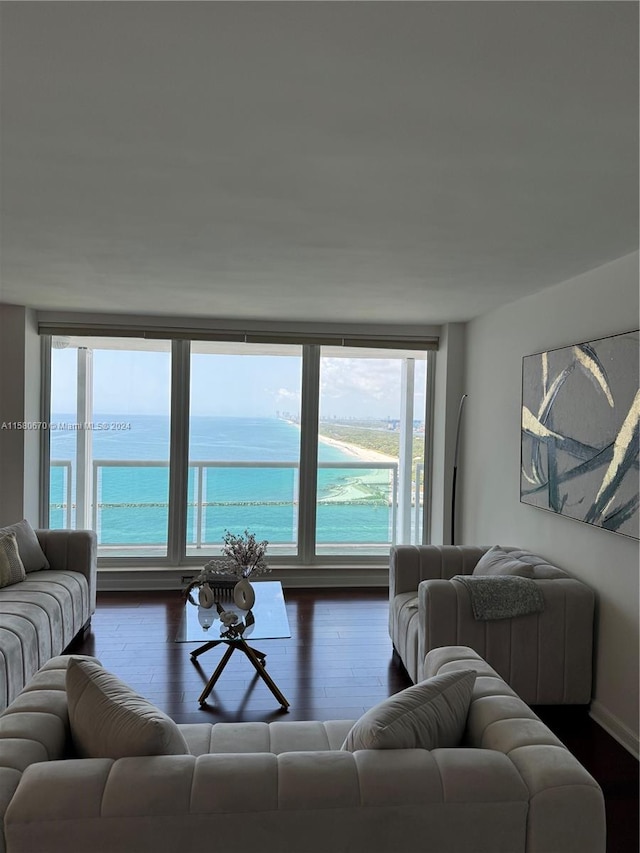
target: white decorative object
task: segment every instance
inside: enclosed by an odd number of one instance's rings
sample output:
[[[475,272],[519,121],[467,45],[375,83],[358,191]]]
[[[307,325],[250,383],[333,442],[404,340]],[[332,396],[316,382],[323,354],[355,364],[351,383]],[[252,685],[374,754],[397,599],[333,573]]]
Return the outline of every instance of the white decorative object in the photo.
[[[239,622],[239,618],[238,614],[232,611],[223,611],[220,615],[220,619],[224,626],[228,628],[234,625]]]
[[[200,606],[204,608],[211,608],[214,603],[214,594],[209,584],[206,583],[201,586],[198,594],[198,598]]]
[[[247,578],[242,578],[234,587],[233,595],[235,604],[242,610],[250,610],[255,602],[255,593],[253,587]]]

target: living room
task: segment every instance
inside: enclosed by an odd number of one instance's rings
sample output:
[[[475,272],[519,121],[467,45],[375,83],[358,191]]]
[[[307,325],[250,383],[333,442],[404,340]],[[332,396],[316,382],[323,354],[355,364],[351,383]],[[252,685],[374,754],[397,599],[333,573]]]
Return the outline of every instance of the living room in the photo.
[[[530,356],[634,332],[639,327],[637,4],[624,2],[524,3],[252,3],[2,3],[2,248],[0,290],[0,422],[40,424],[51,419],[51,364],[56,370],[54,340],[103,339],[179,342],[173,349],[236,345],[235,336],[250,336],[255,347],[350,347],[427,364],[428,386],[415,420],[424,420],[427,482],[418,534],[431,545],[509,545],[537,554],[592,589],[596,598],[590,719],[636,760],[639,752],[638,687],[638,540],[557,512],[545,512],[521,499],[523,361]],[[270,542],[271,577],[282,582],[286,600],[322,631],[323,601],[339,595],[356,622],[376,612],[381,660],[365,662],[390,694],[408,686],[400,663],[391,656],[384,615],[390,540],[371,553],[322,554],[310,531],[314,492],[307,492],[306,526],[289,554],[276,555]],[[94,634],[82,653],[108,654],[121,618],[145,602],[160,609],[175,634],[180,589],[220,548],[189,558],[176,519],[162,558],[99,556]],[[49,456],[43,430],[2,430],[0,434],[0,525],[27,518],[34,528],[49,528]],[[299,452],[314,473],[319,439],[304,428],[315,412],[306,408]],[[331,664],[314,676],[330,690]],[[162,641],[163,658],[184,653]],[[168,662],[172,682],[185,666]],[[316,615],[305,607],[317,589]],[[203,715],[192,693],[194,722]],[[301,383],[313,376],[306,360]]]

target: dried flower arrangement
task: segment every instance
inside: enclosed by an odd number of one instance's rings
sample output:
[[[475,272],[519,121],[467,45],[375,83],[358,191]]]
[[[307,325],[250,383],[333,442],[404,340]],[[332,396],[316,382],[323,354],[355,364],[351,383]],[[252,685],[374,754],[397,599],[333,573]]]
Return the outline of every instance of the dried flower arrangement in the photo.
[[[217,575],[231,576],[239,579],[246,578],[270,572],[265,556],[268,544],[268,540],[257,541],[255,534],[246,529],[242,534],[234,534],[226,529],[223,539],[223,547],[222,551],[224,558],[222,563],[213,560],[206,564],[204,569],[213,571]]]

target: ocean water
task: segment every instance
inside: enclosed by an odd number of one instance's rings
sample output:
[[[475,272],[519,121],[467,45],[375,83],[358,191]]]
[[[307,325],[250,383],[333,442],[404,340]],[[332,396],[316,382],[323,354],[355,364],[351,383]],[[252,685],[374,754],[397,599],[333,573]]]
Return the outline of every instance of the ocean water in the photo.
[[[187,524],[187,545],[219,545],[226,529],[238,532],[248,528],[274,545],[294,545],[297,534],[298,463],[300,432],[297,426],[281,419],[193,417],[190,424]],[[167,541],[169,478],[169,417],[153,415],[99,415],[94,422],[105,427],[92,430],[96,502],[93,519],[101,546],[165,545]],[[318,473],[317,544],[391,543],[390,471],[361,467],[362,463],[346,450],[319,442],[319,461],[336,467],[322,467]],[[51,430],[51,454],[50,523],[52,527],[68,526],[66,503],[68,469],[55,463],[62,461],[71,462],[72,505],[75,497],[76,448],[77,434],[74,430]],[[74,423],[73,415],[53,415],[53,424]]]

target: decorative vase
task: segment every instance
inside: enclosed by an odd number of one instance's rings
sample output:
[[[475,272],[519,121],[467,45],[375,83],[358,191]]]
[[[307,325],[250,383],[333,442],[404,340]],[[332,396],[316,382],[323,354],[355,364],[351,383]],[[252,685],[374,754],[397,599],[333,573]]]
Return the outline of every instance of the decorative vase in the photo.
[[[255,602],[255,593],[251,584],[247,578],[243,578],[234,586],[233,595],[235,604],[242,610],[250,610]]]
[[[201,586],[198,594],[198,598],[200,606],[206,609],[211,608],[214,603],[214,594],[209,584],[206,583]]]

